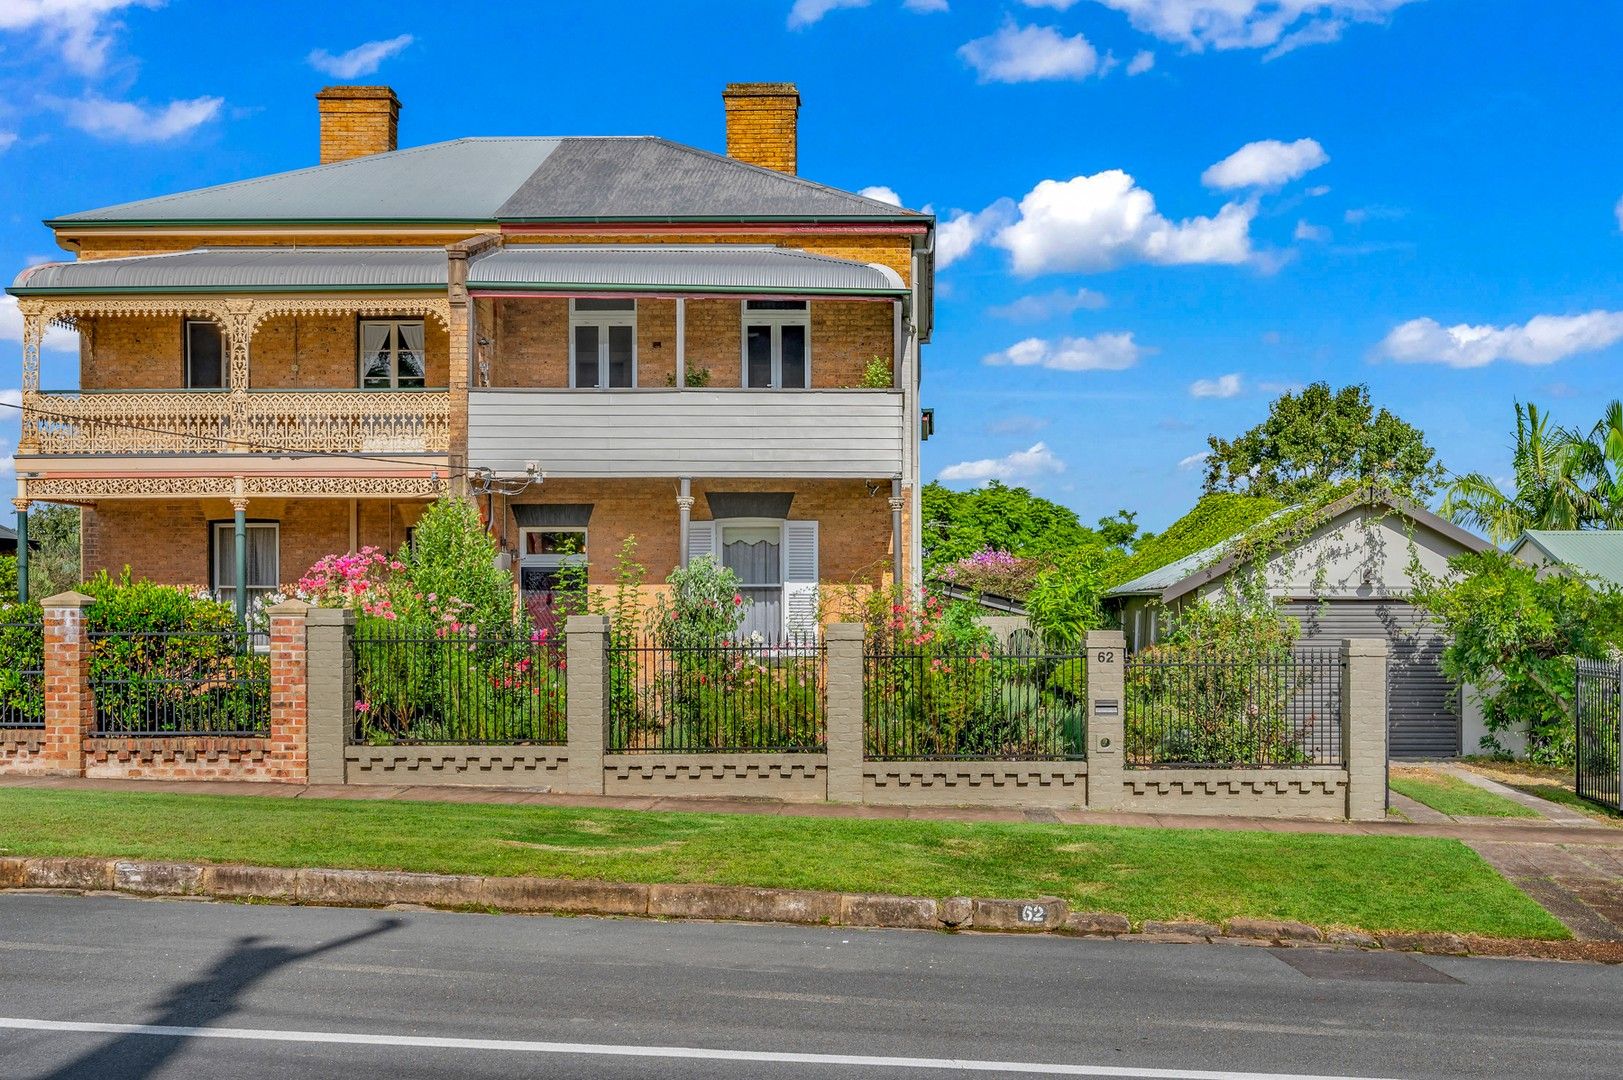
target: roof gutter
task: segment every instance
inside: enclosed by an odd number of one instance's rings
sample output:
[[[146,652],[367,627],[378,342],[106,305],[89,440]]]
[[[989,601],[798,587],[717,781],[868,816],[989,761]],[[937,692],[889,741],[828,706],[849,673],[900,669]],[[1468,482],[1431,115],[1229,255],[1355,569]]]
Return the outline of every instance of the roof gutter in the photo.
[[[390,294],[401,292],[442,292],[448,288],[444,282],[435,284],[300,285],[141,286],[61,287],[7,287],[4,292],[19,297],[42,296],[151,295],[325,293],[337,292]]]
[[[672,298],[677,297],[719,295],[746,297],[765,296],[813,297],[822,296],[877,300],[892,300],[904,298],[908,295],[907,289],[853,289],[777,286],[717,286],[661,284],[571,283],[526,283],[482,282],[470,280],[467,284],[469,295],[484,298],[515,297],[538,294],[589,295],[642,295]]]

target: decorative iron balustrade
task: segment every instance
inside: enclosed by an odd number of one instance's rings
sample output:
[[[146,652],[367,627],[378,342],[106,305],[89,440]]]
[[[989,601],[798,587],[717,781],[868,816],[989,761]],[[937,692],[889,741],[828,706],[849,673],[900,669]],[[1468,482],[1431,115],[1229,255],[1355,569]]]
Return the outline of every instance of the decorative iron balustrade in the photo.
[[[450,438],[450,404],[448,391],[344,390],[326,391],[258,390],[237,394],[224,390],[145,390],[125,392],[25,393],[20,444],[24,452],[44,455],[243,452],[386,453],[440,454],[448,451]]]

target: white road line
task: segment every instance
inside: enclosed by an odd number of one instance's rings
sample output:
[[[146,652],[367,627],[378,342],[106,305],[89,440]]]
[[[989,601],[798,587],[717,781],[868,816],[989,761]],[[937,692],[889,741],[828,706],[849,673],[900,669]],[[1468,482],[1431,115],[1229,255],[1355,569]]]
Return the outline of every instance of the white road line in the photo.
[[[0,1029],[161,1037],[447,1049],[521,1053],[725,1061],[1015,1074],[1130,1078],[1134,1080],[1378,1080],[1382,1078],[1064,1064],[963,1059],[751,1051],[693,1047],[624,1045],[415,1036],[358,1033],[99,1023],[0,1017]]]

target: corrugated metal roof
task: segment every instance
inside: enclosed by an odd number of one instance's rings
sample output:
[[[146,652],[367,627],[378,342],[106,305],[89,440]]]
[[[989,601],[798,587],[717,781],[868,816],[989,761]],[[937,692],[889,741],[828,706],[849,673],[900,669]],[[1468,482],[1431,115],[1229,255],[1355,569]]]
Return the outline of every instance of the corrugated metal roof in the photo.
[[[1187,556],[1121,584],[1107,591],[1106,596],[1156,595],[1181,582],[1201,569],[1218,561],[1223,553],[1234,541],[1230,538]]]
[[[88,291],[103,290],[159,292],[192,292],[219,289],[283,291],[342,288],[371,289],[447,287],[447,255],[442,247],[339,248],[276,247],[272,248],[211,248],[149,256],[41,264],[19,273],[11,291],[25,295],[38,290]]]
[[[506,220],[627,218],[896,217],[911,213],[880,202],[654,137],[606,137],[467,138],[360,158],[62,216],[53,225],[91,225],[123,222],[240,221],[246,222],[399,221],[492,222]]]
[[[1623,588],[1623,532],[1603,530],[1527,530],[1511,551],[1517,550],[1526,542],[1531,542],[1540,548],[1554,561],[1581,573]]]
[[[888,268],[789,249],[722,244],[710,246],[665,245],[643,246],[508,245],[470,265],[468,288],[484,290],[527,289],[556,290],[574,286],[615,286],[638,290],[830,292],[891,295],[906,292],[898,275]]]

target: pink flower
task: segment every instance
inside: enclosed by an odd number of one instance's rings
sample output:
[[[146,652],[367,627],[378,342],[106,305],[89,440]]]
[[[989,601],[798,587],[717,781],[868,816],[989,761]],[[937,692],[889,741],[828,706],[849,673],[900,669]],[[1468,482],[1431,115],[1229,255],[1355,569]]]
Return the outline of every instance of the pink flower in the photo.
[[[741,594],[735,593],[732,599],[732,602],[735,607],[742,605],[743,601]]]

